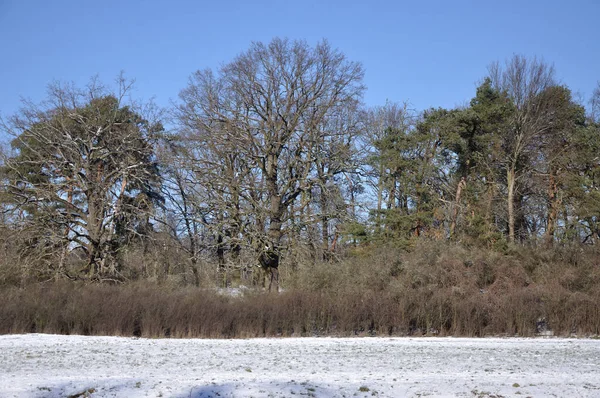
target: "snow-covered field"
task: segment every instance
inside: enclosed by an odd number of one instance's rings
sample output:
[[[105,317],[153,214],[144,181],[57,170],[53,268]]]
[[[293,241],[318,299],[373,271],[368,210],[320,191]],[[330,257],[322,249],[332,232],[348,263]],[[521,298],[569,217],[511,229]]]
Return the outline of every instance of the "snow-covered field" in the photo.
[[[32,334],[0,336],[0,397],[64,397],[68,396],[115,397],[278,397],[308,396],[325,397],[420,397],[424,396],[471,397],[600,397],[600,340],[568,339],[535,339],[393,338],[307,338],[228,340],[185,340],[66,336]]]

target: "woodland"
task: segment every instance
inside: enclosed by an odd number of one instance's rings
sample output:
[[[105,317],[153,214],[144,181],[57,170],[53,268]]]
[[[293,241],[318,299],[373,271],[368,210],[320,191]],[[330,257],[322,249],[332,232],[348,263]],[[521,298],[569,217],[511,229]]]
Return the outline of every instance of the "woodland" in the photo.
[[[217,69],[196,70],[168,109],[161,109],[151,102],[132,99],[133,82],[122,75],[109,85],[94,77],[84,88],[63,82],[51,84],[42,103],[23,102],[20,112],[0,118],[0,129],[7,138],[0,150],[0,333],[33,332],[126,335],[153,337],[233,337],[335,335],[531,335],[600,335],[600,82],[590,98],[582,98],[559,81],[553,66],[540,58],[518,55],[489,64],[487,76],[476,76],[472,99],[461,107],[418,110],[401,101],[372,106],[364,105],[364,68],[324,40],[312,47],[307,42],[276,38],[268,43],[256,43]]]

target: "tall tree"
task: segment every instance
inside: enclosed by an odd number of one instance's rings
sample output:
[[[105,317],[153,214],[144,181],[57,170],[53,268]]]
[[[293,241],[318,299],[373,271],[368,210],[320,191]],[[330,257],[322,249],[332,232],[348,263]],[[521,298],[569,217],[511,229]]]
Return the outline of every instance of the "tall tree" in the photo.
[[[357,154],[358,149],[355,143],[361,131],[358,115],[357,103],[352,103],[347,107],[340,107],[328,117],[324,119],[319,139],[313,151],[313,157],[315,165],[316,181],[318,188],[318,200],[321,222],[321,238],[322,258],[327,259],[332,253],[332,246],[335,246],[336,239],[336,232],[331,234],[330,225],[334,222],[340,223],[350,219],[345,200],[342,196],[341,188],[350,178],[360,166]],[[350,194],[357,188],[350,188]],[[333,235],[333,241],[330,242],[330,236]]]
[[[14,136],[12,143],[13,154],[8,158],[4,167],[8,178],[5,188],[13,209],[24,216],[23,220],[37,231],[36,245],[40,247],[45,245],[58,246],[62,254],[58,271],[64,274],[63,261],[68,252],[82,250],[87,256],[85,270],[88,277],[109,276],[120,277],[118,253],[134,237],[149,234],[153,206],[160,201],[158,171],[153,152],[152,135],[162,130],[161,123],[144,118],[136,107],[125,105],[124,101],[131,88],[131,83],[120,77],[117,92],[111,92],[94,80],[83,90],[73,86],[56,84],[50,86],[47,100],[40,105],[27,103],[21,112],[2,125],[5,131]]]
[[[567,87],[559,86],[549,87],[538,99],[545,102],[551,116],[550,126],[537,142],[539,154],[532,161],[536,168],[536,173],[545,189],[542,195],[546,211],[543,221],[545,225],[544,240],[547,245],[552,245],[555,240],[559,217],[563,209],[563,198],[565,194],[565,187],[568,180],[574,177],[573,173],[578,173],[577,158],[585,154],[577,144],[581,132],[585,127],[585,109],[573,101],[571,92]]]
[[[383,220],[385,211],[392,208],[405,207],[404,199],[398,191],[399,178],[403,166],[399,161],[402,149],[400,144],[413,128],[417,117],[409,108],[407,103],[397,103],[389,102],[384,105],[367,109],[363,116],[365,120],[365,124],[363,137],[365,149],[365,154],[363,162],[364,173],[367,177],[367,182],[376,194],[376,201],[374,213],[376,235],[381,235],[384,227]]]
[[[399,118],[398,128],[389,127],[373,141],[373,155],[370,159],[378,179],[377,189],[376,231],[385,226],[381,237],[394,237],[404,241],[412,236],[417,237],[426,232],[437,236],[443,223],[438,204],[441,194],[441,185],[446,170],[442,144],[442,137],[445,131],[442,126],[446,111],[440,109],[427,111],[416,121],[405,113]],[[386,196],[385,209],[381,208],[384,196]]]
[[[496,229],[493,203],[496,199],[501,178],[499,174],[501,146],[501,131],[505,131],[507,123],[511,116],[513,107],[508,96],[493,87],[491,79],[486,78],[476,90],[476,95],[470,102],[470,107],[455,110],[448,115],[447,131],[444,144],[456,159],[454,179],[455,191],[449,232],[451,236],[455,236],[464,202],[467,210],[466,234],[480,241],[496,240]]]
[[[256,172],[267,202],[253,203],[256,216],[257,248],[261,265],[270,272],[272,282],[278,282],[278,270],[286,223],[293,214],[292,205],[303,192],[308,193],[326,176],[315,173],[315,159],[323,142],[327,142],[333,132],[323,127],[328,125],[327,121],[342,109],[360,100],[364,88],[362,84],[363,72],[360,64],[348,61],[342,53],[324,41],[311,48],[306,42],[275,39],[268,44],[254,43],[250,49],[214,72],[209,70],[196,72],[191,78],[189,85],[181,94],[182,103],[179,108],[180,119],[188,129],[207,135],[230,153],[236,153]]]
[[[519,55],[515,55],[502,66],[498,63],[492,64],[489,69],[491,79],[495,88],[507,94],[514,104],[514,111],[505,129],[501,132],[503,141],[503,154],[502,165],[505,172],[508,236],[510,242],[514,244],[516,235],[516,219],[523,214],[516,214],[519,210],[523,193],[519,191],[520,183],[531,174],[532,169],[530,160],[534,156],[531,151],[538,139],[549,130],[552,124],[552,110],[548,103],[548,98],[542,95],[546,90],[555,85],[553,67],[537,59],[528,59]]]

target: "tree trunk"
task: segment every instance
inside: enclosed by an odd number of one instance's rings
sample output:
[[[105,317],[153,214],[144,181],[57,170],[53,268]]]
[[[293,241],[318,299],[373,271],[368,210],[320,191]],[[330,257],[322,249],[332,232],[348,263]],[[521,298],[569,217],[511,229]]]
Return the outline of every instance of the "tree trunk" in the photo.
[[[378,234],[380,232],[382,227],[381,222],[382,217],[381,216],[383,197],[383,189],[384,181],[383,176],[384,170],[383,166],[380,166],[380,170],[379,174],[377,194],[377,221],[376,230]]]
[[[515,175],[515,171],[512,167],[507,170],[507,202],[508,220],[509,240],[510,244],[515,242],[515,223],[514,200],[514,194],[516,180]]]
[[[388,210],[397,208],[397,203],[396,198],[397,194],[396,191],[397,187],[397,183],[396,178],[392,176],[391,181],[390,189],[387,204],[387,208]]]
[[[453,238],[455,234],[455,230],[458,216],[459,212],[460,202],[462,190],[466,187],[466,181],[465,177],[462,177],[457,187],[454,206],[450,228],[450,237]]]
[[[330,253],[334,254],[336,252],[338,239],[339,238],[339,234],[337,226],[336,225],[335,230],[333,240],[331,244],[330,251]]]
[[[60,274],[64,273],[65,264],[67,257],[69,253],[69,242],[70,224],[71,216],[68,214],[73,210],[67,205],[66,218],[66,223],[65,228],[63,234],[64,246],[61,251],[61,255],[58,270]],[[71,183],[72,179],[67,176],[66,180],[68,184],[67,193],[67,201],[69,205],[73,205],[73,184]]]
[[[271,286],[274,281],[275,283],[275,288],[278,293],[279,289],[278,269],[280,260],[280,247],[279,247],[282,235],[282,229],[281,231],[282,224],[281,220],[282,214],[279,196],[275,196],[271,198],[271,218],[269,226],[269,239],[272,246],[268,250],[269,261],[265,264],[268,269],[270,269],[271,277],[271,281],[269,285],[269,291],[271,291]]]
[[[226,267],[225,263],[223,238],[220,232],[217,237],[217,244],[216,251],[218,263],[218,274],[223,278],[222,281],[223,282],[222,287],[227,288],[227,284],[228,284]]]
[[[271,276],[271,282],[269,285],[269,292],[273,281],[275,283],[276,291],[279,292],[279,284],[278,271],[275,279],[273,269],[278,270],[280,258],[280,243],[282,236],[282,219],[284,211],[282,200],[278,192],[277,179],[277,167],[278,159],[276,155],[270,155],[268,158],[266,174],[266,179],[265,179],[270,200],[269,218],[270,218],[268,234],[270,247],[266,248],[267,251],[263,257],[262,265],[265,269],[270,270]],[[264,251],[265,247],[260,249]]]
[[[197,255],[198,257],[196,240],[197,232],[197,228],[196,223],[193,222],[189,214],[187,195],[184,189],[183,182],[180,176],[177,173],[175,176],[178,190],[181,197],[183,209],[183,218],[189,241],[189,250],[192,272],[194,276],[194,283],[197,288],[200,284],[200,278],[197,267]]]
[[[270,271],[270,280],[268,290],[270,293],[272,288],[273,282],[275,283],[276,292],[279,292],[279,272],[278,268],[271,268]]]
[[[88,200],[88,211],[86,223],[87,231],[89,236],[87,245],[88,259],[88,267],[87,272],[89,277],[93,277],[99,270],[97,266],[98,264],[98,260],[101,256],[101,246],[100,237],[101,221],[99,218],[99,211],[97,202],[95,197],[91,196]]]
[[[560,203],[558,196],[558,187],[554,173],[551,173],[547,192],[548,196],[548,205],[547,224],[545,237],[545,241],[546,245],[553,246]]]
[[[321,230],[322,258],[323,262],[328,260],[329,240],[328,228],[329,226],[329,219],[327,215],[327,200],[324,187],[321,187],[321,195],[320,199],[321,213]]]
[[[422,183],[418,182],[416,185],[415,212],[416,220],[415,225],[413,230],[413,234],[415,237],[419,237],[421,233],[421,227],[422,229],[421,221],[420,216],[421,218],[421,211],[422,189]]]

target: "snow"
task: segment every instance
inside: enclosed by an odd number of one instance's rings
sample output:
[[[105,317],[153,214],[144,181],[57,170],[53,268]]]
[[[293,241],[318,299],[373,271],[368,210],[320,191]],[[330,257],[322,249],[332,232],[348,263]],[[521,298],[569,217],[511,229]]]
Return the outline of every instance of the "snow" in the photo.
[[[451,338],[301,338],[233,340],[173,339],[147,339],[29,334],[0,336],[0,397],[63,397],[71,395],[98,397],[281,397],[304,396],[327,397],[413,397],[424,396],[447,397],[541,397],[555,396],[600,397],[600,340],[587,339]]]

